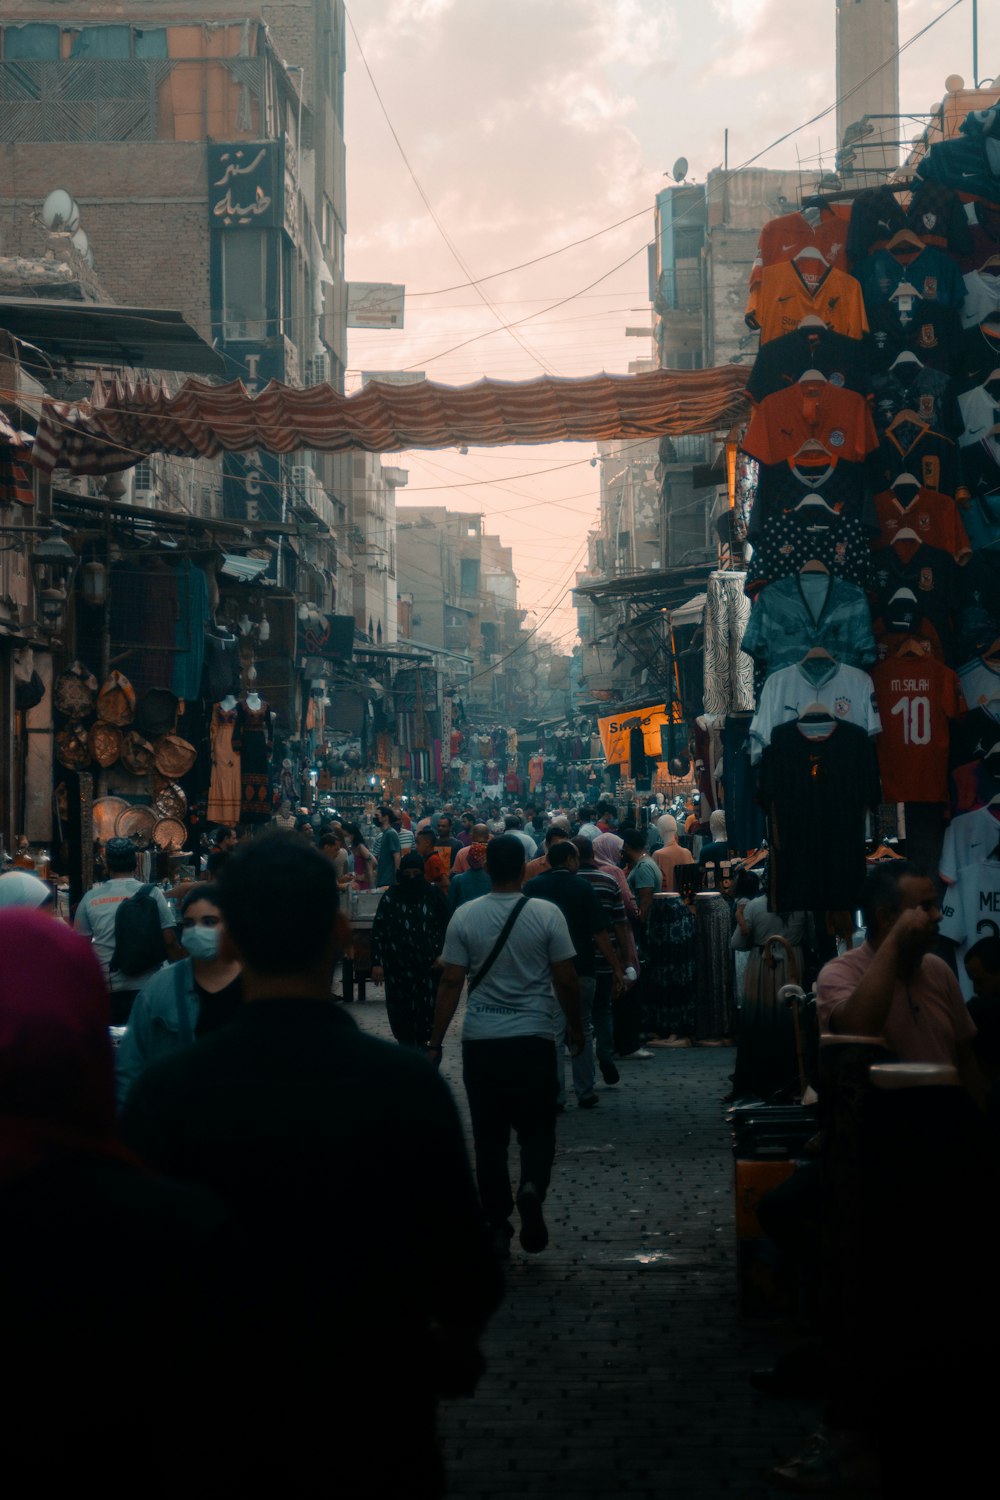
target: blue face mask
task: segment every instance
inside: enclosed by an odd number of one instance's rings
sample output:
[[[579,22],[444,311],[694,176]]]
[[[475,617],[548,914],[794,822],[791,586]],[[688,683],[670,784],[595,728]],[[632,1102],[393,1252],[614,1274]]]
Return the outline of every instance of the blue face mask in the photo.
[[[218,957],[219,931],[217,927],[194,926],[182,930],[181,944],[193,960],[204,961],[212,961]]]

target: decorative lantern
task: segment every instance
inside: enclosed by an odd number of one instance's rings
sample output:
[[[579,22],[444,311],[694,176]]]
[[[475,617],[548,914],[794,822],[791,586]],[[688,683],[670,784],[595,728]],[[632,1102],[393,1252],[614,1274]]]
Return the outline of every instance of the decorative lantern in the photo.
[[[71,586],[78,564],[77,554],[64,539],[59,528],[54,523],[52,531],[31,555],[30,560],[34,583],[35,597],[41,622],[50,629],[57,629],[63,618],[68,604]]]

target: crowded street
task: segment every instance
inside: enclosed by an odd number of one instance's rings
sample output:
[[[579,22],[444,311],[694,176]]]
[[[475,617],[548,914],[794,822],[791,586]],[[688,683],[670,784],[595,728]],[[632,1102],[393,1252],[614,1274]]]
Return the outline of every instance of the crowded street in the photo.
[[[995,1220],[1000,1188],[1000,351],[1000,7],[960,0],[181,0],[5,0],[0,7],[0,1344],[9,1376],[0,1421],[7,1500],[604,1500],[905,1500],[978,1496],[995,1468],[992,1364],[1000,1333]]]
[[[600,1089],[600,1109],[569,1112],[559,1119],[555,1168],[549,1199],[550,1247],[538,1260],[514,1252],[504,1302],[488,1329],[483,1344],[487,1365],[474,1402],[445,1403],[441,1427],[454,1494],[473,1500],[555,1494],[574,1500],[620,1495],[632,1500],[660,1500],[665,1493],[695,1497],[731,1494],[739,1500],[762,1500],[777,1493],[765,1480],[765,1471],[792,1452],[816,1423],[817,1401],[776,1401],[756,1393],[749,1380],[799,1337],[793,1322],[777,1329],[739,1322],[731,1139],[724,1120],[732,1059],[730,1053],[697,1049],[658,1053],[654,1060],[623,1067],[620,1086]],[[378,990],[351,1013],[365,1032],[389,1035]],[[458,1056],[454,1052],[441,1065],[465,1115]]]

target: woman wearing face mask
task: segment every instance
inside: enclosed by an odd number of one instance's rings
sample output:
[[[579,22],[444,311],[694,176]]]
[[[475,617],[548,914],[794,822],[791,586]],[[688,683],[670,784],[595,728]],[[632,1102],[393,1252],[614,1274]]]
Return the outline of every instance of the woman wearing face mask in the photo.
[[[239,965],[219,957],[219,938],[223,926],[215,885],[201,884],[190,888],[181,905],[182,930],[179,938],[188,958],[158,971],[137,996],[127,1028],[119,1046],[116,1061],[118,1105],[120,1109],[137,1078],[152,1063],[233,1020],[243,1000]]]
[[[433,1020],[440,969],[438,962],[449,918],[448,901],[440,890],[425,879],[423,858],[414,852],[401,858],[396,883],[384,893],[377,909],[371,933],[372,979],[375,984],[385,982],[387,1015],[393,1035],[400,1044],[427,1049]]]

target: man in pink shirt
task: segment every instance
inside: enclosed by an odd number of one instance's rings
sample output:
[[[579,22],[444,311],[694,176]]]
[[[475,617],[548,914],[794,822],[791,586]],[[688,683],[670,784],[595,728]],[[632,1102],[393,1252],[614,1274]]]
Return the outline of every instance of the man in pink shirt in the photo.
[[[471,840],[470,845],[460,850],[455,857],[451,873],[455,875],[462,873],[470,868],[470,850],[473,845],[486,845],[490,838],[489,831],[485,824],[477,823],[471,827]]]
[[[901,1061],[951,1064],[957,1068],[962,1082],[978,1101],[983,1099],[982,1081],[971,1044],[976,1032],[953,971],[932,951],[941,917],[935,884],[919,867],[907,861],[893,861],[874,868],[866,878],[861,908],[867,928],[867,942],[828,963],[817,978],[817,1011],[825,1032],[882,1038]]]

